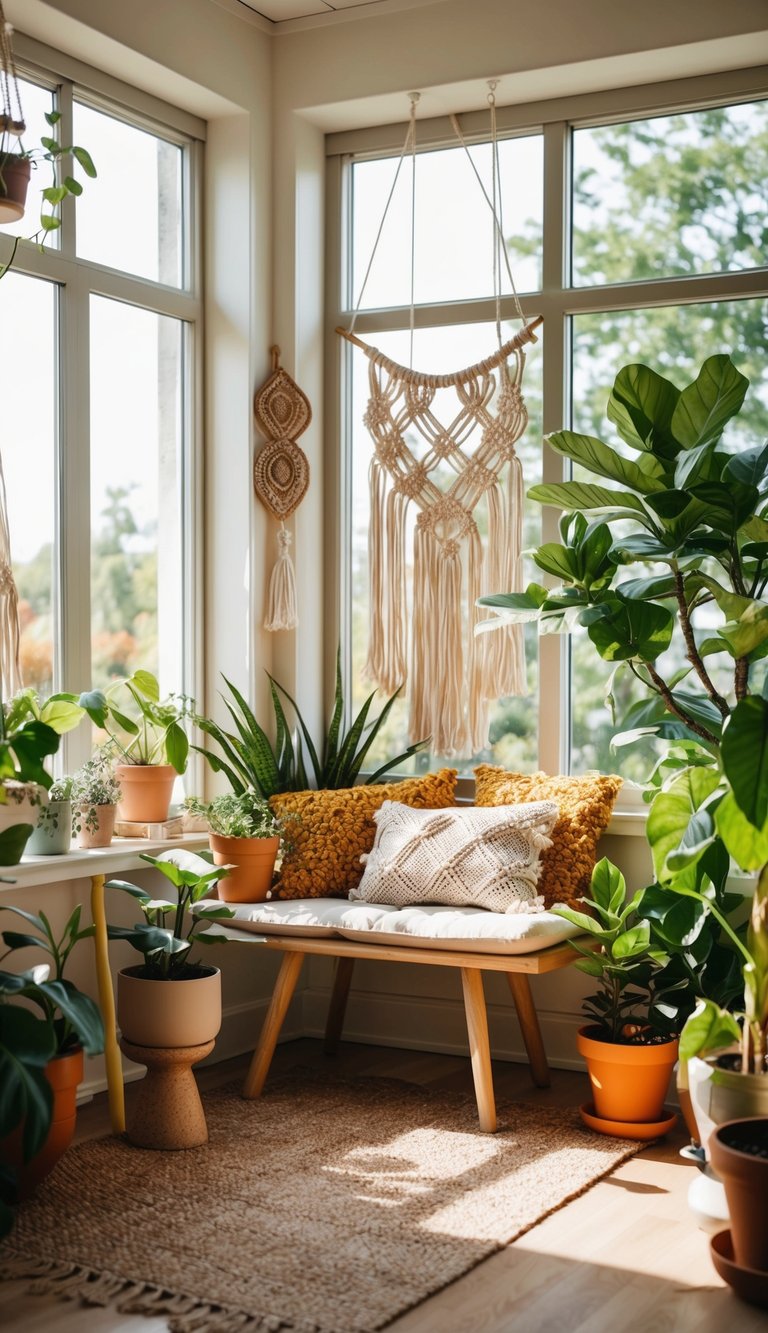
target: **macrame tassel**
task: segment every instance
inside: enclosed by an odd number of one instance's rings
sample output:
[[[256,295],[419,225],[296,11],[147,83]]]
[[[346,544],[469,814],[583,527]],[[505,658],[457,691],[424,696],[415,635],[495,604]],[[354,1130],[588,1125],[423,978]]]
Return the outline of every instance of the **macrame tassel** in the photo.
[[[387,497],[385,536],[386,568],[385,606],[386,610],[384,654],[383,667],[379,682],[381,688],[388,696],[406,683],[407,670],[406,589],[405,580],[405,532],[407,497],[391,489]]]
[[[513,591],[522,591],[522,544],[523,530],[524,484],[522,467],[519,457],[515,454],[511,459],[507,484],[507,527],[508,533],[507,554],[508,568],[506,572],[508,581],[497,585]],[[521,696],[528,694],[526,674],[524,635],[524,625],[505,625],[500,636],[504,647],[504,659],[498,697]]]
[[[430,664],[428,641],[428,627],[432,620],[431,604],[434,573],[434,556],[436,544],[431,535],[425,528],[419,515],[414,536],[414,548],[411,671],[409,693],[409,740],[413,743],[431,736],[431,720],[429,702],[431,688],[429,676]]]
[[[363,670],[363,677],[378,684],[384,669],[385,647],[385,557],[383,541],[386,486],[386,474],[374,457],[370,463],[369,476],[370,510],[368,540],[369,584],[369,629],[367,658]]]
[[[298,625],[296,594],[295,573],[290,553],[291,535],[282,522],[277,535],[279,550],[278,559],[271,574],[268,598],[268,613],[263,627],[268,631],[291,630]]]
[[[466,753],[467,736],[464,715],[464,657],[462,637],[462,608],[461,601],[462,571],[459,551],[442,548],[438,557],[437,574],[437,616],[433,618],[429,648],[432,664],[433,689],[431,697],[434,713],[432,730],[434,752],[447,757]]]
[[[468,729],[470,753],[475,755],[485,748],[488,742],[488,729],[489,715],[488,696],[484,691],[486,673],[485,640],[495,637],[487,634],[477,638],[473,629],[482,618],[482,613],[476,604],[482,593],[483,545],[479,533],[476,528],[469,536],[468,567],[468,589],[467,594],[469,625],[467,657],[468,710]]]
[[[11,566],[11,552],[6,490],[1,457],[0,460],[0,683],[3,698],[7,699],[22,688],[22,682],[19,658],[20,644],[20,632],[18,614],[18,593]]]

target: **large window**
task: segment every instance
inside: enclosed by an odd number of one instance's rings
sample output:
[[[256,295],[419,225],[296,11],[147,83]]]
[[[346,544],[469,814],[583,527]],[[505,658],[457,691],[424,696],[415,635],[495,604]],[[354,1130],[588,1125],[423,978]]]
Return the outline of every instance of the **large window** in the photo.
[[[194,630],[189,612],[195,598],[189,576],[194,538],[192,381],[200,310],[192,212],[196,191],[196,142],[178,123],[160,124],[144,115],[138,93],[130,106],[104,96],[101,75],[97,92],[46,72],[26,70],[20,89],[28,123],[24,146],[33,148],[44,133],[86,146],[99,173],[62,212],[62,226],[44,250],[26,240],[18,246],[12,270],[0,281],[0,396],[4,404],[2,450],[8,504],[13,566],[20,597],[22,679],[42,692],[100,686],[141,666],[159,675],[162,690],[193,692]],[[43,167],[32,176],[25,219],[0,231],[0,263],[9,258],[13,235],[28,237],[37,230]],[[66,767],[79,763],[90,742],[83,729],[67,738]],[[48,129],[43,115],[54,108],[62,114],[56,131]]]
[[[628,361],[644,361],[684,385],[708,355],[727,351],[752,382],[746,405],[731,433],[731,447],[764,439],[768,425],[768,257],[764,240],[768,231],[768,103],[753,93],[760,80],[745,71],[712,80],[709,106],[696,84],[696,105],[683,84],[573,100],[571,118],[563,120],[563,103],[537,108],[538,123],[531,124],[522,108],[500,109],[499,177],[504,235],[525,318],[544,315],[544,335],[528,355],[523,387],[531,423],[518,447],[527,486],[562,477],[563,461],[542,445],[543,434],[565,426],[614,439],[604,408],[614,375]],[[330,290],[339,293],[330,321],[347,326],[357,306],[355,332],[398,362],[410,361],[418,369],[443,374],[486,357],[496,346],[492,235],[489,208],[461,145],[439,143],[437,126],[419,126],[423,149],[403,164],[366,281],[368,265],[398,164],[395,132],[391,150],[372,149],[368,131],[329,139],[330,179],[338,189],[340,232],[330,234]],[[457,761],[466,772],[478,758],[518,769],[603,770],[643,779],[651,753],[611,748],[614,726],[604,700],[610,674],[585,638],[538,640],[526,632],[528,696],[495,701],[486,749]],[[368,361],[345,345],[339,354],[344,388],[340,415],[329,435],[344,440],[341,494],[349,497],[341,630],[356,703],[372,686],[361,679],[368,634],[368,468],[372,448],[364,424]],[[492,194],[491,150],[486,116],[462,117],[478,174]],[[526,546],[557,539],[557,514],[527,501],[524,519]],[[398,701],[381,748],[387,754],[407,741],[407,705]],[[519,327],[507,278],[501,304],[505,337]],[[618,713],[632,701],[630,677],[622,680]],[[523,580],[543,578],[529,563]]]

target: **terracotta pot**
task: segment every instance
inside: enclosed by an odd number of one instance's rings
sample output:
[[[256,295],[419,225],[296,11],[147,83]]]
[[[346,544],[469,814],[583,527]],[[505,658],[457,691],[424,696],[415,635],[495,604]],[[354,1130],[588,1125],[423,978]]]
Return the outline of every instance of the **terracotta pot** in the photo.
[[[657,1122],[661,1120],[671,1074],[678,1056],[678,1040],[674,1039],[662,1044],[643,1046],[618,1044],[597,1040],[589,1035],[590,1027],[579,1029],[577,1036],[577,1049],[586,1060],[595,1109],[599,1117],[608,1121]]]
[[[27,192],[31,173],[31,161],[14,154],[0,157],[0,225],[17,221],[24,216]]]
[[[92,807],[95,811],[96,825],[94,829],[87,827],[85,821],[86,814],[91,807],[87,805],[74,807],[77,819],[80,824],[80,828],[77,834],[77,846],[83,849],[97,848],[109,846],[113,838],[117,807],[113,805],[101,805]]]
[[[209,840],[214,862],[217,866],[232,865],[236,868],[218,882],[218,897],[225,902],[256,902],[266,900],[272,884],[275,863],[280,843],[279,837],[263,838],[232,838],[210,833]]]
[[[171,1048],[200,1045],[215,1038],[221,1026],[221,974],[218,968],[197,967],[197,975],[187,979],[173,980],[148,979],[142,976],[143,965],[119,970],[117,992],[117,1017],[122,1036],[127,1041],[138,1046]]]
[[[730,1229],[735,1262],[742,1267],[768,1274],[768,1119],[761,1117],[728,1121],[716,1129],[709,1140],[709,1150],[714,1170],[724,1183],[730,1217]]]
[[[37,1154],[27,1164],[22,1161],[22,1130],[20,1126],[2,1142],[2,1158],[14,1167],[17,1174],[16,1197],[20,1199],[27,1197],[50,1172],[71,1143],[76,1125],[76,1093],[84,1072],[84,1059],[82,1047],[78,1047],[68,1053],[55,1057],[45,1068],[45,1075],[53,1091],[53,1105],[52,1122],[45,1141]]]
[[[177,774],[171,765],[134,765],[125,764],[116,766],[115,773],[121,787],[121,799],[118,805],[118,820],[133,822],[161,823],[167,819],[174,784]]]
[[[757,1117],[768,1117],[768,1075],[744,1074],[737,1068],[723,1067],[720,1062],[740,1061],[740,1049],[735,1045],[712,1053],[704,1058],[695,1057],[689,1061],[687,1074],[692,1106],[698,1129],[698,1141],[707,1151],[715,1127],[728,1121]]]
[[[36,826],[26,846],[26,853],[33,855],[60,855],[69,851],[72,837],[72,807],[69,799],[59,801],[49,801],[47,806],[40,812]]]

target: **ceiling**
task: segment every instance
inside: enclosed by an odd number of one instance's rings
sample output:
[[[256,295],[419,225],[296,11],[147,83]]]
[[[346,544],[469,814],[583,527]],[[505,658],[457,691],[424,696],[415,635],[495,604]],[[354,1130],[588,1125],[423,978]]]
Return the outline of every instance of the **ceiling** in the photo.
[[[430,0],[371,0],[239,0],[240,4],[276,24],[304,18],[313,18],[330,17],[339,12],[360,11],[369,10],[371,13],[412,7],[430,2]]]

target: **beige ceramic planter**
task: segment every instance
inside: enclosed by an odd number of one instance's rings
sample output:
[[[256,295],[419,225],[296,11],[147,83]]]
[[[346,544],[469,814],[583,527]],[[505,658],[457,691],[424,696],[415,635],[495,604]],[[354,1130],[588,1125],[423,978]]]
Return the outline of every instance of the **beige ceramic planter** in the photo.
[[[117,808],[114,804],[110,805],[101,805],[93,807],[86,803],[82,806],[73,806],[75,818],[80,827],[77,833],[77,846],[83,849],[99,848],[109,846],[113,839]],[[89,828],[86,824],[85,819],[88,812],[92,807],[96,812],[96,828]]]
[[[209,840],[215,866],[231,865],[235,868],[218,882],[218,897],[225,902],[256,902],[266,900],[271,888],[274,868],[280,842],[279,837],[265,838],[232,838],[210,833]]]
[[[176,773],[171,765],[135,765],[124,764],[116,766],[115,774],[121,786],[121,799],[118,806],[118,819],[122,821],[160,823],[167,819]]]
[[[143,969],[139,966],[121,970],[118,974],[117,999],[118,1023],[124,1040],[138,1046],[168,1048],[197,1046],[214,1039],[221,1028],[221,972],[214,968],[199,968],[200,976],[181,980],[154,980],[135,975]]]

